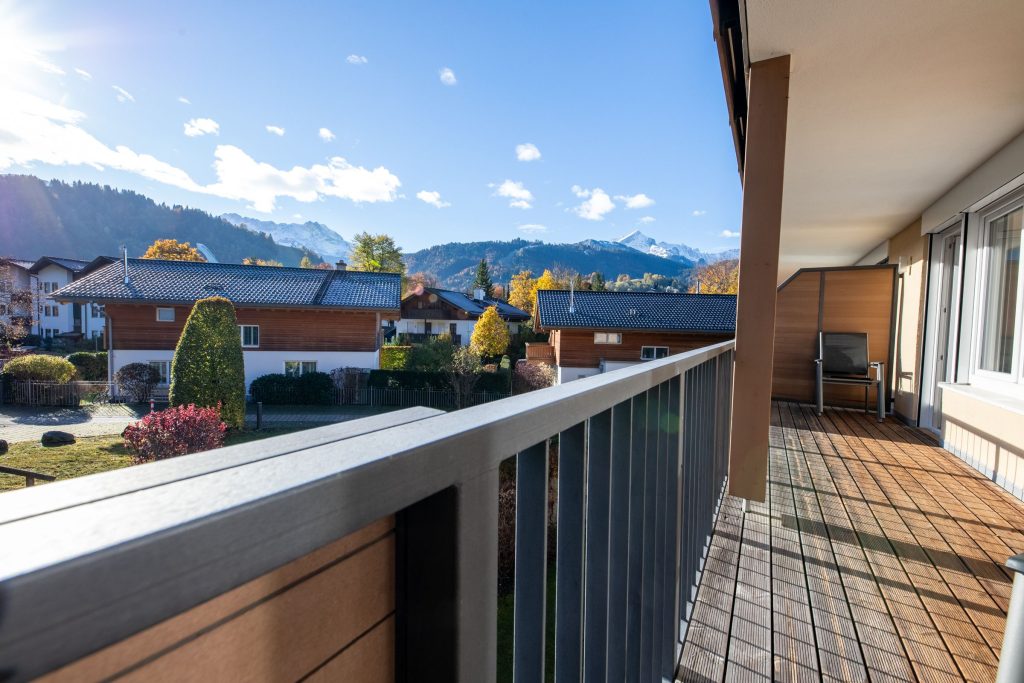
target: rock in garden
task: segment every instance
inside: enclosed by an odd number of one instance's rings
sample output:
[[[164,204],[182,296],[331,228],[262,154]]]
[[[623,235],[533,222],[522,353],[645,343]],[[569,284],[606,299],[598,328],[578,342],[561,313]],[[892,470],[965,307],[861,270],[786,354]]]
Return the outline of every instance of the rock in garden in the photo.
[[[8,451],[9,445],[6,440],[0,439],[0,455],[6,454]]]
[[[62,431],[53,430],[45,432],[41,438],[41,444],[44,446],[57,446],[74,444],[76,440],[74,436],[70,433]]]

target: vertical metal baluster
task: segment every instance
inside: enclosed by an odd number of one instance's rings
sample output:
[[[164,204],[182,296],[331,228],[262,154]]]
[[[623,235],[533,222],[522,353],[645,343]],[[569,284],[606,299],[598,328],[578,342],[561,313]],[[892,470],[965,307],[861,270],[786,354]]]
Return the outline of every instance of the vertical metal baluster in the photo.
[[[516,472],[516,530],[514,620],[514,655],[513,680],[517,683],[535,683],[543,680],[545,669],[545,614],[548,484],[548,445],[545,441],[518,454]]]
[[[678,636],[678,598],[681,592],[680,579],[679,529],[680,501],[680,389],[681,377],[677,376],[668,382],[668,425],[666,485],[668,493],[666,504],[666,526],[665,535],[667,551],[665,567],[665,579],[666,593],[662,602],[664,633],[663,640],[665,647],[663,656],[662,677],[671,677],[677,656]]]
[[[655,456],[657,460],[657,470],[655,496],[655,526],[654,547],[655,551],[652,612],[652,678],[659,681],[662,675],[662,656],[665,634],[663,615],[666,591],[665,580],[666,554],[666,542],[665,533],[666,525],[668,478],[667,464],[668,418],[668,406],[669,388],[667,382],[663,382],[658,388],[659,393],[658,412],[658,441]]]
[[[606,677],[608,614],[609,547],[612,410],[607,410],[589,419],[587,446],[586,511],[586,531],[584,577],[584,594],[583,681],[604,682]]]
[[[580,680],[582,649],[582,589],[583,559],[585,454],[586,424],[582,423],[560,433],[558,455],[557,544],[555,627],[555,678],[560,683],[569,683]]]
[[[643,553],[644,499],[646,476],[646,461],[645,457],[647,436],[648,402],[647,391],[633,397],[631,432],[632,430],[629,528],[628,569],[626,655],[626,674],[623,681],[636,681],[639,675],[641,651],[641,611],[643,591]]]
[[[656,387],[648,390],[647,415],[647,435],[644,453],[645,465],[643,522],[643,556],[642,585],[640,609],[641,614],[640,665],[639,680],[644,682],[652,680],[652,663],[653,651],[652,633],[655,566],[654,562],[655,550],[655,536],[657,461],[659,391]]]
[[[499,471],[495,469],[459,486],[457,496],[457,575],[456,579],[457,601],[457,670],[460,683],[483,680],[494,680],[496,673],[497,627],[498,523]]]
[[[630,472],[632,429],[632,400],[617,405],[612,409],[609,556],[607,654],[607,681],[626,681],[626,638],[630,508]]]

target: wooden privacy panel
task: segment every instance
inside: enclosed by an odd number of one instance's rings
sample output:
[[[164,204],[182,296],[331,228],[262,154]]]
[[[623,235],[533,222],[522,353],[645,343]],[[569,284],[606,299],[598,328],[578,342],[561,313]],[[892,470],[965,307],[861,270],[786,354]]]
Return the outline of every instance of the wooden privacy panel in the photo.
[[[395,520],[390,516],[179,615],[69,665],[40,679],[47,682],[116,680],[125,681],[239,680],[245,681],[350,680],[380,682],[395,680]]]
[[[774,356],[773,363],[773,397],[806,402],[814,401],[815,381],[814,359],[818,356],[818,330],[838,332],[867,332],[869,341],[869,360],[886,362],[886,377],[891,377],[893,308],[897,268],[888,265],[862,267],[806,269],[800,271],[780,286],[777,295]],[[860,387],[825,385],[825,403],[863,405],[864,390]],[[875,399],[875,390],[871,388],[868,399],[872,406]]]

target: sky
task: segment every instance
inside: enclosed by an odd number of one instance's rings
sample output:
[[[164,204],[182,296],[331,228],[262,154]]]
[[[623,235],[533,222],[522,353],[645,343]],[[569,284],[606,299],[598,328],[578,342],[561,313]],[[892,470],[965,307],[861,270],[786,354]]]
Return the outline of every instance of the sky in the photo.
[[[738,246],[740,187],[707,2],[481,3],[477,2],[245,3],[191,2],[0,0],[0,173],[30,173],[46,179],[81,180],[135,190],[162,202],[285,222],[316,220],[349,238],[358,231],[391,234],[406,251],[451,241],[535,239],[554,242],[618,238],[637,228],[659,240],[713,250]]]

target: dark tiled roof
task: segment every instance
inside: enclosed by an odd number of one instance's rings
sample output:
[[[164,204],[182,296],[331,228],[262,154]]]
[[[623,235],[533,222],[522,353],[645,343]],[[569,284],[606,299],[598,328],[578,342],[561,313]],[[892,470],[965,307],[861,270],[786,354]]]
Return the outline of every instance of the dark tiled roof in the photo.
[[[33,266],[35,262],[31,260],[21,259],[15,258],[11,258],[6,260],[13,265],[25,270],[29,269]]]
[[[632,329],[685,332],[735,333],[736,295],[715,295],[649,292],[606,292],[582,291],[574,293],[574,312],[570,313],[570,291],[542,290],[538,292],[538,314],[540,326],[547,329],[574,328],[599,329]]]
[[[426,291],[434,294],[451,305],[465,311],[474,318],[482,314],[487,307],[493,306],[497,307],[500,317],[509,321],[526,321],[530,319],[530,314],[501,300],[487,297],[480,300],[475,299],[465,293],[437,288],[425,288]]]
[[[397,274],[291,268],[213,263],[135,259],[128,259],[129,283],[124,283],[123,266],[120,261],[105,266],[68,285],[57,292],[55,298],[73,301],[190,303],[211,296],[224,296],[237,305],[303,307],[318,307],[390,310],[400,308],[401,279]]]
[[[60,257],[43,256],[32,265],[31,272],[37,272],[49,264],[55,264],[73,272],[77,272],[81,270],[91,262],[87,261]]]

